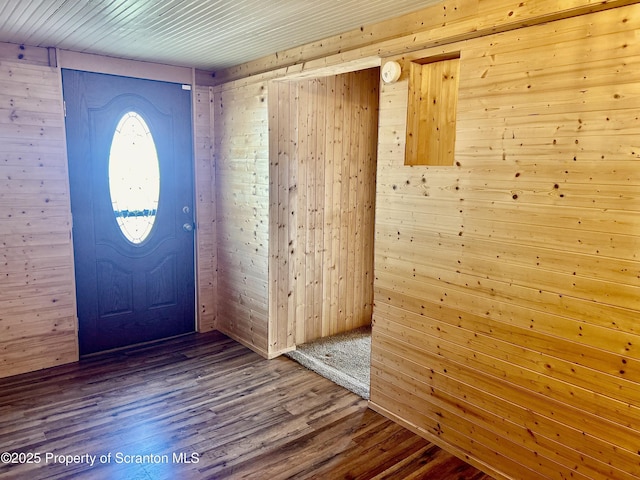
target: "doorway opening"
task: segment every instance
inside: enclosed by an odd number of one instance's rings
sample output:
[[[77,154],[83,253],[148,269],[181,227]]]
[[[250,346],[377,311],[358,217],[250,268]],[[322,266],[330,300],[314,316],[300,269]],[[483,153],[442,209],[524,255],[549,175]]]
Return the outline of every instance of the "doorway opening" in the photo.
[[[375,211],[379,86],[379,67],[332,76],[272,82],[269,89],[270,135],[273,186],[270,192],[273,217],[271,230],[270,247],[275,254],[270,256],[270,318],[275,319],[270,330],[272,344],[279,345],[281,350],[291,350],[311,342],[371,326],[373,305],[374,220]]]

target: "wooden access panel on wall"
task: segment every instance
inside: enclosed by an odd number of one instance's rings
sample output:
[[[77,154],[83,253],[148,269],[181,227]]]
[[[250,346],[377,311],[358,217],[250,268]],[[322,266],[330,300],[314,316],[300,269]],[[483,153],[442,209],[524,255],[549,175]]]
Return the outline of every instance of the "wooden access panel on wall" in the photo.
[[[373,251],[379,68],[334,76],[294,81],[273,82],[269,91],[271,163],[270,260],[270,294],[271,344],[283,349],[318,338],[370,324],[373,298]]]
[[[454,158],[459,69],[459,53],[451,55],[439,56],[410,62],[409,74],[406,145],[405,165],[438,165],[445,166],[454,164]]]

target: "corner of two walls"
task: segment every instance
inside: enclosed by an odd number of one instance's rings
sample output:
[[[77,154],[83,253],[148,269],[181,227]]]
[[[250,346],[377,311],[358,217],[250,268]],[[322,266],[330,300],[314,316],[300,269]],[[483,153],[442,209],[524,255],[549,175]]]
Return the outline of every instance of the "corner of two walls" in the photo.
[[[200,267],[204,274],[199,280],[200,288],[206,289],[202,293],[200,311],[208,311],[208,329],[217,329],[266,357],[270,356],[268,329],[269,187],[269,127],[267,105],[267,82],[241,83],[217,87],[198,87],[198,116],[201,126],[197,126],[197,169],[203,174],[198,182],[198,203],[203,209],[197,225],[208,229],[205,235],[201,230],[202,244],[197,247],[205,264]]]
[[[209,89],[211,105],[210,121],[215,163],[214,189],[216,221],[215,229],[217,264],[217,329],[269,358],[295,348],[296,344],[370,324],[373,295],[373,218],[374,212],[379,70],[375,68],[317,79],[271,81],[259,80],[233,82]]]

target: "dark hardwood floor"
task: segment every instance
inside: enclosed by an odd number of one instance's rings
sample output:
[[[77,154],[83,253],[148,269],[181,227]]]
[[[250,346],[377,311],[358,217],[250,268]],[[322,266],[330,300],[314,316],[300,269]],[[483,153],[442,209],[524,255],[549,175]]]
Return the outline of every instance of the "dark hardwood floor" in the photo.
[[[0,380],[0,452],[15,452],[0,462],[0,478],[183,479],[224,479],[249,478],[275,480],[288,478],[305,479],[370,479],[491,480],[488,476],[367,408],[368,402],[284,357],[268,361],[221,334],[214,333],[187,336],[154,345],[94,357],[72,364]]]

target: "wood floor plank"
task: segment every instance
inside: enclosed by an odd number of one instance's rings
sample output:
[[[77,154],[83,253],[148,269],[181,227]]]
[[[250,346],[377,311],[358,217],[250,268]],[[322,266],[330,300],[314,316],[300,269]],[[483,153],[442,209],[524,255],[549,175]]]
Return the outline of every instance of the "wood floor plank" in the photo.
[[[0,379],[0,452],[15,452],[15,463],[0,461],[0,478],[61,479],[139,479],[144,480],[179,479],[371,479],[492,480],[481,472],[369,409],[365,400],[284,357],[267,361],[219,332],[185,336],[160,343],[87,358],[76,363],[36,372]]]

